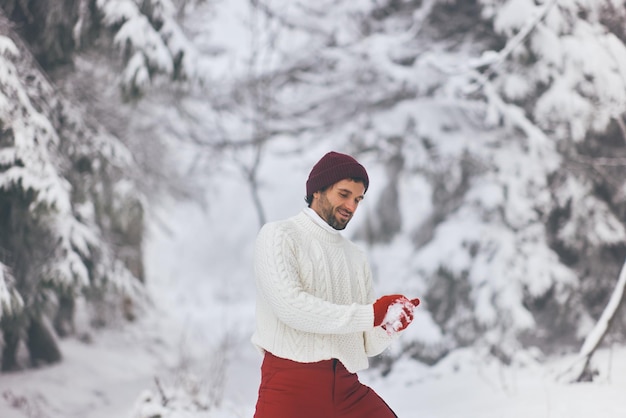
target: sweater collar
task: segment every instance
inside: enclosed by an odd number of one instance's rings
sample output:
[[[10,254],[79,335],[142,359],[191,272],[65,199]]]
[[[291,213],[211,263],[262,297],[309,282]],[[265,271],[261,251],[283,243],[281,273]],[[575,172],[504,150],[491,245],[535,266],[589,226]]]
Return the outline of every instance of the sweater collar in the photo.
[[[331,233],[340,235],[340,231],[333,228],[312,209],[310,207],[306,207],[303,211],[306,215],[325,230]]]

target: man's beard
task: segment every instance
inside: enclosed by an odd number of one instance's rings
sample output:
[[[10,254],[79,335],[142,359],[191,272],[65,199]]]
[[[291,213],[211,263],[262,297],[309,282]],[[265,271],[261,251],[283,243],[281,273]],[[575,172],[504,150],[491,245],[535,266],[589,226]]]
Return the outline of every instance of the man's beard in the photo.
[[[337,230],[343,230],[348,225],[350,218],[345,223],[338,220],[336,216],[336,209],[330,203],[323,193],[320,198],[320,204],[322,208],[322,218],[332,227]]]
[[[327,219],[327,223],[332,227],[337,230],[341,230],[345,229],[345,228],[349,222],[349,220],[344,223],[340,222],[336,217],[333,210],[331,208],[331,212],[329,218]]]

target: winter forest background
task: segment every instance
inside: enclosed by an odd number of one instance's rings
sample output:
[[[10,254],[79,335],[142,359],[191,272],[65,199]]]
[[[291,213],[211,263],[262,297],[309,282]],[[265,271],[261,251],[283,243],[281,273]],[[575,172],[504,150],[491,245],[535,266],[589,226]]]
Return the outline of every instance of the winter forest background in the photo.
[[[354,154],[369,170],[372,183],[366,199],[346,233],[370,253],[378,294],[393,292],[419,296],[422,301],[415,323],[391,351],[371,362],[377,377],[392,376],[399,362],[432,369],[469,348],[506,367],[574,355],[567,381],[592,381],[602,374],[592,360],[596,349],[626,346],[626,314],[620,306],[624,297],[626,241],[626,2],[617,0],[0,0],[0,382],[72,359],[63,349],[70,340],[88,346],[105,332],[140,328],[156,312],[170,318],[179,307],[186,325],[172,327],[190,340],[177,340],[179,365],[200,358],[213,380],[203,392],[188,374],[180,384],[152,386],[132,417],[143,418],[158,409],[164,418],[217,411],[223,402],[224,354],[246,345],[253,326],[252,245],[261,224],[297,213],[304,204],[304,184],[311,166],[330,149]],[[50,412],[33,412],[33,401],[5,390],[3,400],[17,416],[57,417]],[[181,234],[195,238],[194,245],[175,247]],[[156,293],[169,296],[171,305],[160,304]]]

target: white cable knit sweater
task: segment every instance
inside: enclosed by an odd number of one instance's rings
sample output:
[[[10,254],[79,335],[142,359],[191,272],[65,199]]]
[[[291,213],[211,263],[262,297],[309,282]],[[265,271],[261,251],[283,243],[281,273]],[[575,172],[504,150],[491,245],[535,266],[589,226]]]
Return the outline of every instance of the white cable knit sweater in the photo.
[[[315,222],[307,212],[308,208],[297,215],[288,219],[263,225],[258,235],[255,250],[255,269],[257,290],[256,329],[251,341],[261,350],[266,350],[277,356],[300,362],[313,362],[334,358],[339,359],[351,373],[368,367],[368,357],[381,353],[394,340],[380,327],[373,328],[374,318],[372,304],[374,300],[371,272],[365,254],[354,244],[338,233],[331,232]]]

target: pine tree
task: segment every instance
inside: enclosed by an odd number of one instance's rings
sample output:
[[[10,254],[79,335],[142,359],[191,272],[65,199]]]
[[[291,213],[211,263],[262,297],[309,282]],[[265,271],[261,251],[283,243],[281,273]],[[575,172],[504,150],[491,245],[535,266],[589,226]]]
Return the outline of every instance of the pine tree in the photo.
[[[133,171],[133,158],[127,147],[80,107],[69,102],[42,70],[51,71],[73,60],[76,49],[104,34],[98,33],[102,10],[113,31],[122,30],[124,20],[110,20],[112,13],[131,10],[130,16],[140,21],[146,20],[135,2],[129,2],[121,9],[112,8],[108,2],[98,1],[95,9],[85,1],[27,3],[8,1],[1,4],[3,10],[14,22],[20,22],[18,34],[6,19],[2,18],[0,95],[3,99],[0,114],[2,133],[0,149],[0,246],[2,257],[0,281],[0,325],[3,333],[2,370],[9,370],[22,367],[17,356],[22,341],[30,354],[29,365],[59,361],[62,355],[57,346],[57,337],[74,333],[73,324],[77,299],[86,299],[94,325],[107,322],[111,313],[133,319],[139,302],[144,298],[142,249],[145,203],[133,179],[141,177]],[[186,71],[174,61],[184,62],[183,55],[177,45],[176,29],[162,13],[168,2],[154,1],[141,5],[150,13],[151,21],[164,34],[160,42],[172,49],[171,66],[161,67],[152,64],[163,55],[151,55],[154,44],[132,43],[142,39],[143,33],[122,32],[122,44],[136,51],[145,51],[144,63],[150,74],[166,73],[173,77],[183,77]],[[144,85],[126,77],[121,80],[123,89],[137,91]]]

